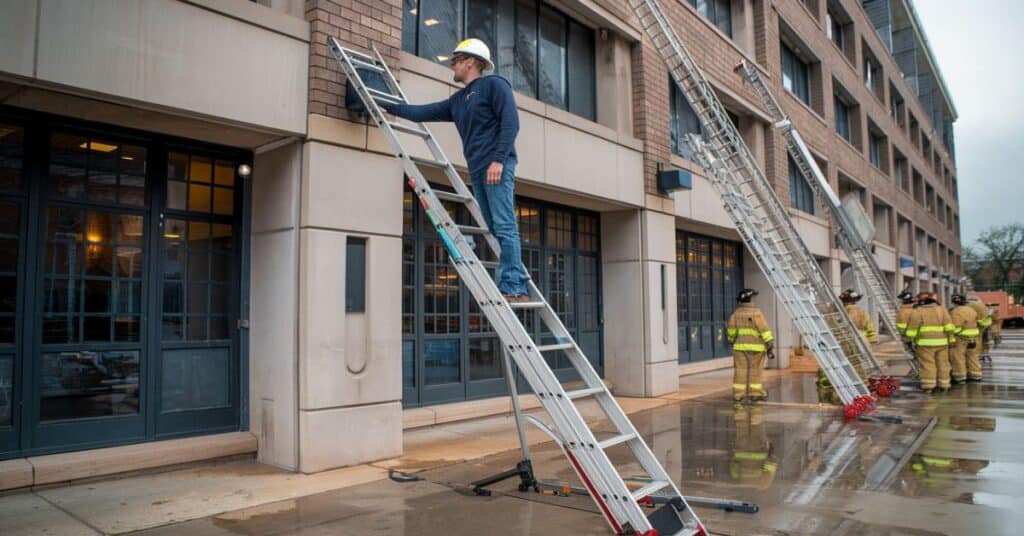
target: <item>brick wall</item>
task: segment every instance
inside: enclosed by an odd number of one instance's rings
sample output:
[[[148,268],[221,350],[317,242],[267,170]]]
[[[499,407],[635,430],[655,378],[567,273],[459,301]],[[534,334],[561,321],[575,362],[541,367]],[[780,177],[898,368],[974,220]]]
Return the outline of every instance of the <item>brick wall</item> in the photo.
[[[397,68],[401,42],[402,11],[401,0],[307,0],[305,4],[305,17],[311,24],[311,36],[309,82],[309,112],[336,118],[355,119],[354,115],[344,110],[344,90],[346,77],[329,51],[326,44],[327,36],[334,36],[346,46],[369,53],[373,44],[392,68]]]

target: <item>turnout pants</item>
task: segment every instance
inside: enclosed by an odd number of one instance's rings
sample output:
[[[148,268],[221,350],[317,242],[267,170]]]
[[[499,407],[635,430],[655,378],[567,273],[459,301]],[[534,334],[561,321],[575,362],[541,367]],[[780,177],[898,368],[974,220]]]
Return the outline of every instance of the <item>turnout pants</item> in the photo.
[[[949,347],[950,355],[950,359],[951,377],[953,381],[961,382],[965,380],[967,372],[966,366],[967,346],[968,342],[974,338],[962,338],[958,337],[955,343]]]
[[[930,390],[935,388],[948,389],[950,385],[950,371],[949,350],[947,346],[917,346],[916,351],[916,356],[919,363],[921,387],[924,390]]]
[[[968,378],[975,380],[982,380],[982,370],[980,358],[982,350],[982,341],[980,335],[973,338],[976,344],[975,348],[965,350],[966,374]]]
[[[753,351],[733,351],[734,362],[733,391],[733,399],[737,401],[741,400],[747,396],[756,397],[767,397],[762,381],[762,369],[764,364],[766,353]]]

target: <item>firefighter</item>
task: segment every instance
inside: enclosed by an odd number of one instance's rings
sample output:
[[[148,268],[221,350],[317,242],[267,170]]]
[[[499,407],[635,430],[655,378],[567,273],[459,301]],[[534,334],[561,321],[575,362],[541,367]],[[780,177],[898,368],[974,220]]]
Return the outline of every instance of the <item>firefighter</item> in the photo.
[[[734,410],[734,441],[730,472],[731,478],[741,485],[752,486],[757,489],[767,489],[774,479],[777,469],[777,462],[773,460],[771,443],[767,438],[764,422],[762,406],[737,405]]]
[[[966,382],[967,376],[967,354],[973,351],[977,353],[979,331],[977,319],[977,314],[973,308],[967,305],[967,298],[962,294],[952,294],[951,301],[954,305],[951,311],[951,318],[955,328],[953,332],[954,336],[950,341],[951,380],[953,384],[961,384]]]
[[[978,315],[978,326],[981,332],[979,340],[979,363],[988,356],[982,355],[986,348],[990,335],[989,329],[992,323],[988,308],[981,302],[980,298],[971,295],[968,300],[968,305],[974,309]],[[980,365],[977,371],[977,381],[980,381],[981,375]]]
[[[751,400],[766,400],[767,395],[762,382],[762,368],[767,354],[769,358],[773,358],[773,335],[761,310],[751,303],[751,299],[759,292],[748,288],[738,292],[737,299],[739,305],[728,320],[727,327],[727,339],[733,346],[734,367],[733,386],[733,397],[734,401]]]
[[[909,341],[905,335],[906,325],[910,312],[915,307],[915,296],[908,290],[904,290],[896,297],[902,302],[896,316],[896,327],[905,342]]]
[[[862,308],[855,304],[863,298],[861,294],[852,289],[847,289],[841,293],[839,297],[845,306],[848,315],[853,323],[860,333],[864,340],[870,344],[875,344],[878,340],[878,336],[869,314]]]
[[[999,314],[999,304],[995,303],[989,303],[991,324],[989,328],[993,347],[998,346],[1001,342],[1001,333],[1002,323]]]
[[[945,392],[950,386],[950,369],[948,349],[950,335],[954,332],[955,328],[948,312],[938,304],[930,292],[920,292],[917,297],[918,306],[912,310],[908,319],[906,334],[913,341],[916,357],[919,363],[921,388],[925,393],[931,393],[937,388]]]

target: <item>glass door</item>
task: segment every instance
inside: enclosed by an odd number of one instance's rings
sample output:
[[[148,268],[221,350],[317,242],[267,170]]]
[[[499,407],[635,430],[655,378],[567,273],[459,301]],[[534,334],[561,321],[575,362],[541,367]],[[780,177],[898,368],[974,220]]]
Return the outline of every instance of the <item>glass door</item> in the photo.
[[[18,407],[22,351],[23,295],[22,286],[26,243],[25,236],[27,225],[25,215],[26,187],[24,177],[24,128],[11,124],[0,123],[0,458],[19,449],[21,416]]]

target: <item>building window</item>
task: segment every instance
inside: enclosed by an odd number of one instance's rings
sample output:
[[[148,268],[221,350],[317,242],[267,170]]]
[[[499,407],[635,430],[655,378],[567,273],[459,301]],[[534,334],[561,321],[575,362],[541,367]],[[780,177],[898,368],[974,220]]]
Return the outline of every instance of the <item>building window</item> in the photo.
[[[448,259],[447,252],[413,194],[407,190],[404,194],[402,309],[403,402],[407,407],[503,395],[507,388],[501,360],[500,343],[496,333],[459,279],[459,275]],[[518,197],[515,204],[522,245],[523,262],[532,278],[596,369],[602,371],[602,348],[599,216],[595,213]],[[547,352],[545,356],[558,377],[565,381],[576,380],[575,372],[564,356],[556,352]],[[535,312],[523,313],[522,318],[527,330],[539,344],[555,343],[547,331],[542,329]],[[468,224],[471,218],[463,205],[446,204],[457,223]],[[494,260],[482,240],[477,240],[477,253],[482,260]]]
[[[359,237],[348,237],[346,243],[346,263],[345,278],[346,300],[346,312],[365,312],[366,271],[366,253],[367,239]]]
[[[884,142],[884,138],[871,132],[869,135],[869,157],[871,164],[878,168],[882,168],[882,146]]]
[[[531,0],[403,0],[402,46],[404,51],[441,63],[447,62],[453,48],[462,38],[475,37],[484,40],[491,49],[496,72],[510,81],[516,91],[592,120],[596,118],[596,76],[594,31],[545,3]]]
[[[670,127],[671,147],[673,152],[689,160],[693,160],[692,152],[685,140],[685,134],[701,134],[701,128],[699,120],[686,98],[670,76]]]
[[[846,140],[852,143],[850,124],[850,108],[837,94],[834,98],[835,120],[835,131]]]
[[[731,350],[725,336],[725,327],[729,317],[735,309],[735,296],[743,286],[742,253],[743,249],[740,243],[713,238],[676,230],[678,349],[679,363],[693,362],[731,355]]]
[[[732,0],[689,0],[691,5],[703,16],[707,19],[726,35],[731,38],[732,36],[731,11]]]
[[[781,57],[783,82],[784,87],[805,103],[811,105],[810,90],[810,69],[808,63],[804,62],[791,48],[784,43],[781,43]]]
[[[845,27],[835,16],[830,10],[826,15],[826,28],[828,36],[837,47],[842,50],[846,51],[846,40]]]
[[[811,187],[807,182],[792,157],[787,155],[788,171],[790,190],[790,200],[793,207],[810,214],[815,214],[815,206],[814,193]]]

